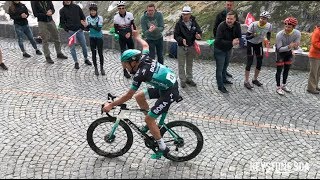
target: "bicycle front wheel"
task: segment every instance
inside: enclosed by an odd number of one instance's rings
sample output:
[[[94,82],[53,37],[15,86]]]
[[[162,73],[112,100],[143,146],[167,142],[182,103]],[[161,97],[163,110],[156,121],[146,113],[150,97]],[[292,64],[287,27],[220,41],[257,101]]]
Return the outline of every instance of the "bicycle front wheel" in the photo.
[[[166,128],[162,127],[160,131],[163,138],[166,144],[170,149],[169,153],[165,155],[166,158],[172,160],[172,161],[181,162],[190,160],[197,156],[201,151],[204,143],[203,136],[201,132],[196,126],[189,122],[183,121],[172,121],[174,122],[170,122],[165,126],[170,129],[168,131]],[[171,135],[169,131],[171,131],[179,138],[173,138],[175,137]]]
[[[89,127],[87,131],[87,141],[92,150],[99,155],[111,158],[120,156],[124,154],[131,148],[133,141],[133,135],[131,130],[129,126],[123,121],[119,121],[119,125],[113,134],[111,134],[113,128],[115,124],[116,118],[114,117],[104,117],[94,121]]]

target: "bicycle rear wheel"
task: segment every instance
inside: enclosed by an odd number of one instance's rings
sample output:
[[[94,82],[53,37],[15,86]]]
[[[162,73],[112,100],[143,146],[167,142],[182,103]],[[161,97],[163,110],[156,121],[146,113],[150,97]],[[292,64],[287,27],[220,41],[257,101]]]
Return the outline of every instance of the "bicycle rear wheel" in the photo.
[[[163,138],[166,144],[170,149],[169,153],[165,155],[166,158],[177,162],[187,161],[192,159],[198,155],[201,151],[203,146],[203,136],[201,132],[196,126],[189,122],[183,121],[174,121],[169,123],[165,125],[180,137],[178,139],[174,139],[172,135],[168,132],[166,128],[162,127],[160,131]]]
[[[120,156],[124,154],[131,148],[133,141],[133,136],[132,132],[130,128],[127,124],[122,121],[120,121],[118,126],[113,136],[109,136],[109,132],[110,134],[115,123],[116,119],[115,117],[104,117],[94,121],[89,127],[87,131],[87,141],[92,150],[99,155],[111,158]]]

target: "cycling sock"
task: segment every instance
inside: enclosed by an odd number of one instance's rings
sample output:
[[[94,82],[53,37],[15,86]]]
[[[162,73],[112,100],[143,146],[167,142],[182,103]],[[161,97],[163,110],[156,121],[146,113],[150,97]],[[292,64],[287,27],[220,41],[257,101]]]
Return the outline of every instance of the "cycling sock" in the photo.
[[[161,150],[165,150],[166,148],[166,144],[164,142],[163,138],[162,138],[158,140],[156,140],[159,146],[160,151]]]

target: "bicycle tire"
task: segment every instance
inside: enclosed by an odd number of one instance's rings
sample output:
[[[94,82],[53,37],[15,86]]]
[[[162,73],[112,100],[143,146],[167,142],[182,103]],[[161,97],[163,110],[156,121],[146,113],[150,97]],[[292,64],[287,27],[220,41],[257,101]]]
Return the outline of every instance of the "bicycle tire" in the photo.
[[[91,149],[99,155],[111,158],[117,157],[122,155],[126,153],[131,147],[133,143],[133,136],[132,132],[130,128],[125,122],[121,121],[120,120],[119,125],[117,128],[113,142],[108,142],[106,141],[106,137],[108,137],[108,133],[111,132],[111,128],[117,119],[114,117],[102,117],[92,122],[87,131],[87,141]],[[98,127],[102,126],[103,125],[109,125],[109,128],[103,128],[102,132],[99,134],[94,134]],[[102,143],[95,141],[95,137],[99,135],[103,137],[102,139]],[[102,149],[102,146],[106,146],[106,148],[110,148],[110,150],[106,150]],[[120,133],[121,131],[120,126],[124,131],[121,135]],[[117,147],[111,147],[111,145],[115,145]],[[127,138],[124,141],[123,138]],[[126,137],[124,137],[125,135],[126,133]]]
[[[167,130],[167,129],[163,127],[160,129],[161,135],[166,143],[166,144],[170,149],[170,150],[164,157],[173,161],[180,162],[187,161],[192,159],[196,157],[201,151],[203,147],[204,139],[203,141],[203,136],[200,130],[193,124],[189,122],[183,121],[173,121],[166,124],[167,128],[171,129],[175,132],[186,141],[187,141],[188,145],[187,145],[185,141],[184,143],[179,145],[190,149],[191,145],[196,146],[191,151],[189,150],[186,151],[186,155],[181,156],[179,155],[183,150],[180,152],[176,151],[180,148],[182,147],[178,147],[176,146],[180,146],[174,142],[172,136],[171,135]],[[186,135],[190,135],[191,132],[187,133],[187,129],[191,130],[194,134],[196,138],[196,144],[194,144],[194,141],[187,139]],[[181,127],[188,128],[185,130],[181,130],[181,132],[177,132],[179,131],[174,129],[177,127]],[[175,149],[171,148],[175,146]],[[168,132],[167,134],[164,133]],[[174,143],[172,144],[173,141]]]

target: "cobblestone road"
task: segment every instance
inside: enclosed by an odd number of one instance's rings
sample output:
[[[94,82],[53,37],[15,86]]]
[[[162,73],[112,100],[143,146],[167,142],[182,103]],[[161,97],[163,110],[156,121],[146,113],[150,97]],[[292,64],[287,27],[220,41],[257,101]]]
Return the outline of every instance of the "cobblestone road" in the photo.
[[[196,61],[194,65],[194,79],[198,86],[181,89],[181,93],[184,98],[182,102],[173,104],[169,116],[170,120],[184,120],[196,124],[201,130],[205,139],[203,150],[197,157],[187,162],[178,163],[172,162],[166,159],[154,160],[150,158],[151,153],[135,133],[133,147],[123,156],[112,159],[99,156],[92,151],[86,142],[86,131],[90,123],[100,117],[100,104],[104,102],[108,92],[119,95],[127,90],[131,81],[124,78],[119,61],[119,52],[115,50],[104,50],[106,76],[95,76],[93,68],[84,64],[82,54],[78,54],[80,61],[80,70],[75,70],[68,46],[63,46],[63,52],[68,55],[69,59],[65,60],[56,59],[52,44],[51,47],[55,64],[46,64],[43,56],[37,56],[27,41],[26,48],[33,58],[23,58],[16,40],[0,38],[1,44],[9,71],[0,70],[0,178],[111,178],[224,178],[320,178],[320,155],[319,151],[320,129],[320,96],[306,93],[308,72],[291,71],[288,80],[292,93],[280,97],[275,91],[275,68],[263,68],[260,79],[264,86],[250,91],[243,87],[244,66],[239,64],[230,64],[230,71],[235,77],[231,80],[235,83],[228,87],[229,95],[221,94],[217,89],[215,78],[215,63],[207,61]],[[165,59],[165,64],[177,71],[177,62],[173,59]],[[137,104],[132,100],[128,104],[134,108]],[[135,121],[138,125],[142,121]]]

